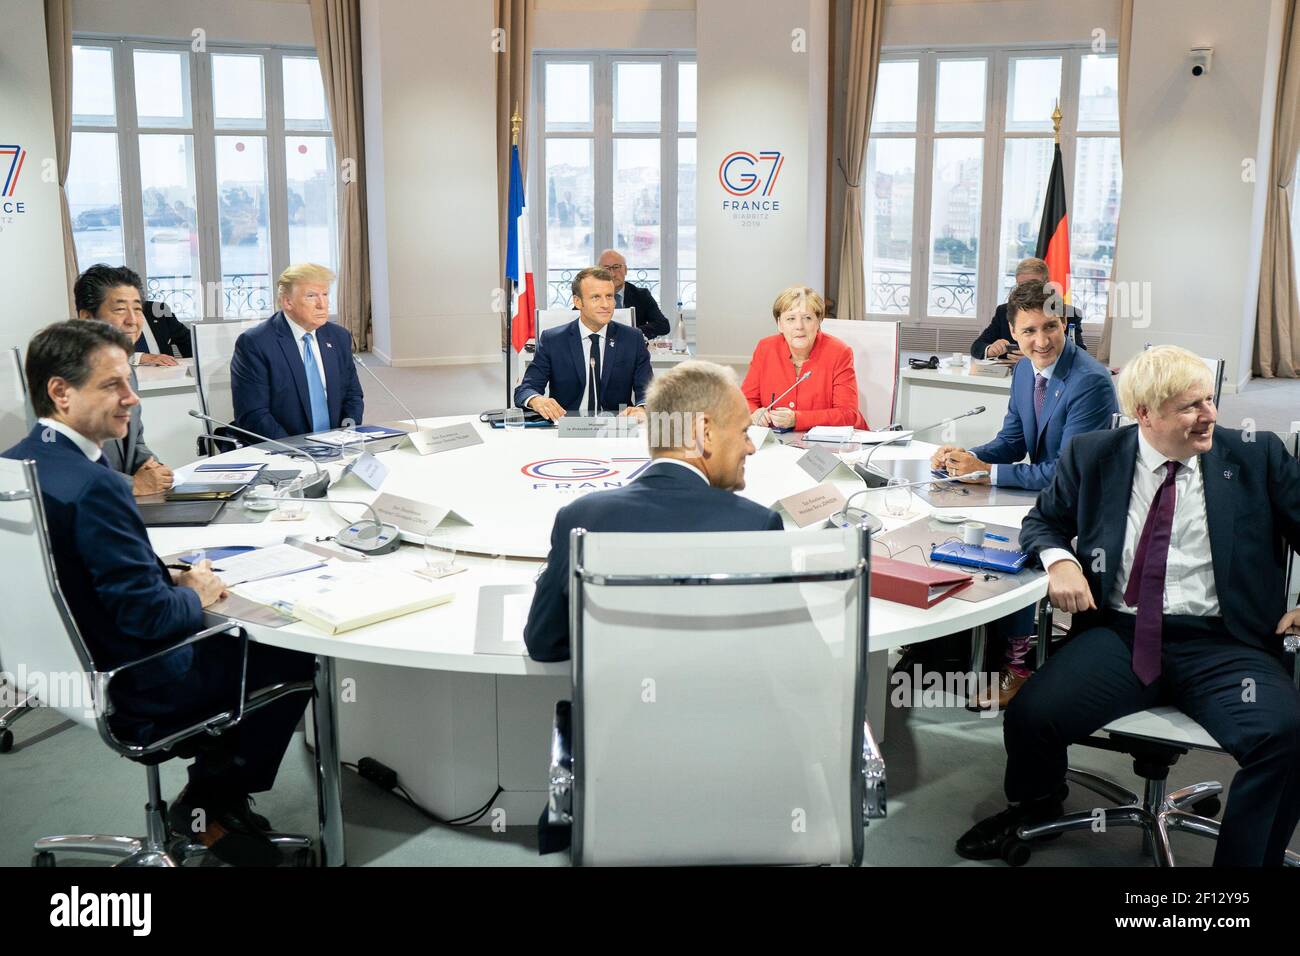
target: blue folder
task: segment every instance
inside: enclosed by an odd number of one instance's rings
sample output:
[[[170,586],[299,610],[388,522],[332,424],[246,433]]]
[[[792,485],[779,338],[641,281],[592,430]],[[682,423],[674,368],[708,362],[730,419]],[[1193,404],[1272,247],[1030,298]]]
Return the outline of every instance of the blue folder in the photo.
[[[1029,555],[1022,551],[996,547],[967,545],[959,541],[947,541],[932,548],[931,559],[983,570],[995,571],[1014,574],[1019,572],[1027,563]]]

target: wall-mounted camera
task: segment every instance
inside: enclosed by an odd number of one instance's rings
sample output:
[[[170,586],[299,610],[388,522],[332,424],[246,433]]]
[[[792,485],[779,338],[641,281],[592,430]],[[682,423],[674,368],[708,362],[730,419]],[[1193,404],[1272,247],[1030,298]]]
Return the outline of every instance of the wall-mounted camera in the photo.
[[[1213,54],[1213,47],[1195,47],[1190,51],[1189,56],[1191,67],[1191,76],[1200,77],[1210,72]]]

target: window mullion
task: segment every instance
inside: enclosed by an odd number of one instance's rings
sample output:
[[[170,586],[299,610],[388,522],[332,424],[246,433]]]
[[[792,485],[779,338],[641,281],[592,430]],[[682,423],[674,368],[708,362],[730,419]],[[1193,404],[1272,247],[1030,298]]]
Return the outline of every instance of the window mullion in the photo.
[[[533,100],[528,106],[528,114],[532,119],[529,141],[533,146],[528,162],[527,182],[531,183],[531,211],[528,220],[532,227],[532,234],[527,238],[533,243],[532,252],[538,309],[543,310],[550,306],[550,290],[547,257],[547,222],[549,211],[546,207],[547,197],[545,177],[545,156],[547,137],[545,114],[545,71],[546,57],[535,57],[531,88]],[[511,308],[508,301],[504,308]]]
[[[937,88],[937,56],[931,51],[921,54],[918,72],[918,110],[916,130],[917,159],[914,192],[913,236],[913,263],[909,317],[914,325],[921,325],[928,316],[928,290],[930,255],[930,225],[934,142],[935,100]]]
[[[1009,55],[1004,50],[989,58],[989,73],[991,84],[986,96],[985,161],[981,201],[981,248],[977,257],[977,281],[978,291],[975,304],[975,320],[992,313],[1000,297],[1000,279],[999,275],[1002,197],[1005,186],[1002,180],[1007,100],[1009,81]]]
[[[595,102],[593,135],[594,189],[594,227],[592,258],[593,264],[602,249],[613,247],[613,144],[612,121],[613,98],[612,94],[613,78],[612,58],[603,53],[595,58],[593,73],[595,88]]]
[[[672,315],[676,316],[675,303],[679,297],[678,264],[678,155],[678,58],[671,54],[662,58],[661,79],[660,154],[660,291],[658,298],[661,310],[668,314],[667,306],[671,303],[674,307]]]
[[[197,205],[200,211],[200,272],[203,279],[201,287],[204,291],[201,302],[197,304],[201,317],[219,319],[225,316],[225,298],[223,291],[217,175],[216,171],[211,54],[205,52],[191,54],[194,100],[192,107],[195,149]]]
[[[274,289],[274,278],[290,264],[290,248],[288,232],[288,223],[286,135],[283,102],[283,71],[280,51],[267,51],[263,54],[267,145],[268,221],[270,244],[268,288]]]
[[[133,79],[134,74],[132,49],[124,42],[118,42],[114,47],[116,65],[115,74],[115,92],[118,115],[119,156],[122,167],[120,176],[122,189],[122,218],[124,241],[124,260],[128,266],[147,279],[144,234],[141,174]]]

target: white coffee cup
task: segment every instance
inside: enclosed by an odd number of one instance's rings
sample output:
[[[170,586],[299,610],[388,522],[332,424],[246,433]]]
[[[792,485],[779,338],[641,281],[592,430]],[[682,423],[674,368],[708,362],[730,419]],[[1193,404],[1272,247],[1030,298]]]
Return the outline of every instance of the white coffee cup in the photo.
[[[963,543],[967,545],[978,546],[983,545],[985,537],[986,529],[983,523],[970,521],[962,524],[962,531]]]

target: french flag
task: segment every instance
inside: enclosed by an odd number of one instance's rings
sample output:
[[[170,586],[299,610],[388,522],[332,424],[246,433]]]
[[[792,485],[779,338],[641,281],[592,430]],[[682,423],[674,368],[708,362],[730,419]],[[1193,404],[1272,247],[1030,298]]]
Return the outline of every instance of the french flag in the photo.
[[[527,341],[535,336],[535,314],[536,304],[534,279],[528,242],[528,225],[525,207],[525,193],[518,148],[517,144],[512,146],[509,191],[508,229],[506,276],[512,283],[512,346],[516,352],[522,351]]]

